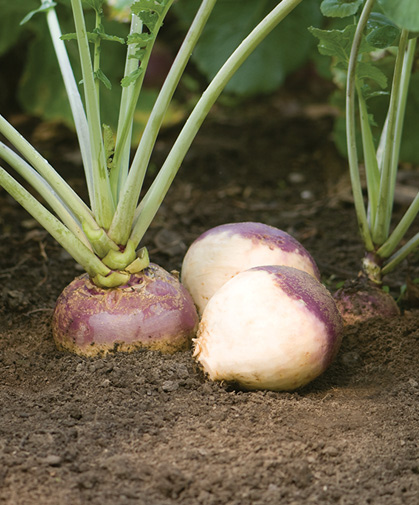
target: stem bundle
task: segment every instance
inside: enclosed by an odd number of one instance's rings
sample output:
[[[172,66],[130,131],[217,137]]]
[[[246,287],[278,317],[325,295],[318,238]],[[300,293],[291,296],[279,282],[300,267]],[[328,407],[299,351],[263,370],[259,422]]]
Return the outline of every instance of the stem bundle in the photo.
[[[90,2],[96,12],[96,23],[94,35],[87,32],[81,0],[71,0],[75,29],[83,80],[83,101],[80,95],[63,41],[53,2],[42,0],[38,11],[46,11],[48,25],[70,103],[81,151],[90,203],[90,209],[38,152],[0,115],[0,131],[27,161],[1,143],[0,156],[32,185],[46,201],[53,213],[43,206],[4,170],[0,169],[0,184],[29,211],[87,271],[97,284],[109,287],[125,282],[127,274],[145,266],[143,259],[136,261],[135,251],[155,215],[204,119],[232,76],[260,43],[302,0],[282,0],[242,42],[223,66],[205,91],[190,115],[153,183],[139,204],[139,199],[151,155],[166,112],[193,50],[215,5],[217,0],[203,0],[155,103],[134,157],[130,166],[130,153],[134,112],[140,93],[145,72],[156,37],[173,0],[139,1],[133,3],[130,30],[113,160],[109,163],[109,155],[102,131],[99,92],[100,70],[102,1]],[[92,54],[88,44],[93,40],[94,44]]]
[[[416,38],[409,39],[409,32],[405,28],[401,32],[394,69],[389,106],[378,149],[375,149],[366,105],[356,71],[362,37],[373,7],[375,0],[366,0],[357,25],[349,60],[346,90],[346,130],[349,166],[356,213],[361,234],[367,252],[373,252],[379,262],[383,262],[383,267],[378,269],[374,268],[366,272],[371,279],[377,282],[381,281],[381,276],[393,270],[419,243],[419,236],[415,236],[403,247],[395,252],[400,243],[419,211],[419,194],[414,200],[391,234],[390,232],[395,188],[406,103],[416,44]],[[356,121],[355,98],[357,93],[358,99],[368,198],[368,215],[365,207],[361,185],[356,140]]]

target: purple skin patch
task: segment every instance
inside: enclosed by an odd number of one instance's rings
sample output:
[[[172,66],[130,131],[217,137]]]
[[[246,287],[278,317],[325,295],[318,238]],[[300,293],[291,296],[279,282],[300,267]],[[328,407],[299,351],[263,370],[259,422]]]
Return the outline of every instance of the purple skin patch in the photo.
[[[387,293],[380,288],[363,279],[359,279],[341,288],[334,293],[334,300],[342,316],[343,320],[346,325],[351,325],[366,321],[374,318],[387,319],[399,316],[400,310],[395,300]]]
[[[305,272],[291,267],[283,266],[263,266],[250,269],[268,272],[274,279],[279,288],[286,293],[289,298],[296,300],[302,301],[310,312],[326,326],[328,338],[328,351],[324,358],[324,367],[326,368],[334,358],[340,345],[343,324],[341,316],[331,295],[321,283]]]
[[[148,268],[137,274],[133,274],[128,284],[117,288],[106,289],[98,287],[92,282],[87,274],[78,277],[64,289],[57,301],[52,321],[53,335],[58,348],[70,350],[82,355],[94,355],[116,348],[129,351],[139,347],[159,350],[163,352],[172,352],[189,347],[198,325],[198,316],[192,299],[187,291],[176,278],[157,265],[151,264]]]
[[[194,242],[197,242],[209,236],[227,232],[231,235],[238,235],[244,238],[252,240],[254,243],[267,245],[271,249],[275,249],[279,248],[286,252],[292,253],[297,250],[300,255],[309,259],[313,266],[314,273],[319,280],[320,278],[320,273],[314,260],[305,248],[293,237],[287,233],[277,228],[262,223],[254,222],[241,222],[237,223],[230,223],[217,226],[201,234]]]

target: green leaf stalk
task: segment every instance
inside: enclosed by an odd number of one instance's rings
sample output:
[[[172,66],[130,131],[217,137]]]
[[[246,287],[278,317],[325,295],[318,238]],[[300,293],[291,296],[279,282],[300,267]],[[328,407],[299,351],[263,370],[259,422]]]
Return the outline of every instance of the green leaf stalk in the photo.
[[[398,223],[393,222],[393,205],[405,114],[418,34],[410,31],[413,20],[417,18],[417,7],[405,2],[406,9],[411,10],[409,17],[394,15],[394,2],[378,0],[386,15],[376,12],[377,4],[376,0],[368,0],[355,2],[324,0],[321,4],[326,15],[337,17],[355,16],[348,19],[348,26],[343,30],[310,30],[320,40],[319,49],[321,53],[332,57],[339,71],[346,70],[346,139],[348,160],[356,217],[366,253],[363,263],[363,274],[374,283],[380,285],[383,276],[395,269],[405,257],[419,246],[419,234],[411,238],[406,244],[402,245],[403,240],[419,211],[419,196],[416,197]],[[372,84],[383,88],[386,83],[382,72],[375,64],[373,55],[389,47],[395,48],[396,53],[387,114],[377,147],[372,132],[372,119],[368,106],[369,100],[373,100]],[[366,178],[367,200],[366,204],[361,183],[357,133],[359,124]],[[348,35],[354,28],[354,34],[348,45]],[[403,25],[407,18],[410,29]],[[376,25],[369,22],[373,19],[378,21]],[[419,24],[414,29],[419,30]]]
[[[49,208],[43,205],[20,184],[4,168],[0,166],[0,183],[73,257],[83,267],[98,286],[109,288],[126,284],[131,275],[147,267],[149,262],[147,250],[139,245],[159,208],[190,146],[211,108],[233,75],[262,41],[303,0],[281,0],[241,43],[228,59],[211,82],[191,113],[152,185],[139,202],[140,195],[152,152],[165,115],[190,57],[215,5],[217,0],[203,0],[198,10],[157,99],[132,161],[130,159],[134,111],[142,89],[142,84],[154,43],[173,0],[137,0],[132,2],[130,32],[126,41],[105,33],[102,24],[104,0],[89,0],[85,3],[95,11],[95,26],[91,33],[86,27],[82,0],[70,0],[76,34],[62,35],[55,9],[56,4],[50,0],[41,0],[39,8],[27,15],[24,21],[41,12],[46,14],[49,29],[68,97],[80,146],[89,198],[88,206],[31,144],[20,135],[4,117],[0,116],[0,132],[15,149],[10,149],[4,142],[0,142],[0,157],[32,186],[45,201]],[[102,124],[100,109],[101,85],[109,86],[109,82],[101,69],[101,60],[107,56],[103,42],[127,42],[127,48],[117,130],[114,135],[108,126]],[[79,90],[66,49],[64,40],[76,39],[82,75],[82,97]]]

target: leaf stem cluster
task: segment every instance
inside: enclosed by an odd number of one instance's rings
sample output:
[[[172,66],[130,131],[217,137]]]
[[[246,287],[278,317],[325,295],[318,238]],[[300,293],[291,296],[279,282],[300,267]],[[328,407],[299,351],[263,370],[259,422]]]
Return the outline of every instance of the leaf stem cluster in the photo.
[[[335,64],[346,71],[346,139],[349,167],[355,210],[361,236],[367,253],[363,265],[364,273],[374,282],[381,283],[382,276],[392,271],[411,252],[419,246],[419,233],[401,247],[402,242],[419,210],[419,193],[413,201],[400,221],[393,225],[393,205],[407,99],[416,47],[417,36],[402,26],[397,30],[399,35],[394,41],[395,23],[381,12],[376,13],[377,1],[371,0],[352,2],[323,1],[322,6],[327,15],[341,17],[356,14],[358,8],[362,6],[359,16],[352,19],[343,31],[337,30],[325,31],[312,29],[312,33],[320,39],[319,51],[335,58]],[[369,83],[374,82],[382,88],[386,86],[386,77],[373,63],[370,55],[380,49],[396,46],[396,53],[388,107],[385,121],[376,147],[372,130],[373,121],[368,109],[368,101],[373,96]],[[366,206],[361,181],[357,134],[357,124],[360,128],[360,134],[366,178],[367,200]],[[369,24],[374,15],[380,22],[381,47],[373,46],[376,40]],[[387,5],[392,5],[386,0],[379,0],[385,14]]]
[[[0,132],[15,150],[0,141],[0,157],[32,186],[45,201],[47,206],[43,205],[4,169],[0,166],[0,183],[85,269],[99,286],[112,287],[126,283],[130,275],[146,267],[149,260],[144,248],[136,251],[146,231],[159,208],[195,136],[214,103],[236,71],[257,46],[302,0],[282,0],[272,10],[241,43],[221,68],[197,103],[150,188],[140,200],[143,183],[153,149],[165,115],[185,68],[217,0],[203,0],[158,96],[132,161],[130,159],[134,113],[154,43],[173,0],[135,0],[131,6],[131,21],[122,87],[118,124],[115,139],[107,126],[102,124],[100,109],[100,84],[110,85],[100,68],[102,41],[122,41],[117,37],[107,35],[102,27],[103,6],[104,0],[85,0],[86,4],[95,10],[95,26],[93,32],[87,32],[82,0],[70,0],[76,33],[62,36],[53,0],[41,0],[40,7],[26,16],[25,22],[38,12],[45,12],[49,29],[71,107],[83,162],[90,205],[85,204],[81,199],[44,158],[12,126],[6,119],[0,116]],[[82,77],[83,98],[80,94],[63,40],[77,40]]]

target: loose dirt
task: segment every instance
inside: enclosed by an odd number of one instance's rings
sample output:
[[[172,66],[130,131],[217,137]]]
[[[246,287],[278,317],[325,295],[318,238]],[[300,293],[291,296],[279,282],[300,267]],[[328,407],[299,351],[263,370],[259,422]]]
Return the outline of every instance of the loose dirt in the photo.
[[[419,306],[414,279],[419,277],[418,255],[414,256],[385,281],[396,298],[407,283],[408,289],[401,304],[402,316],[386,321],[378,319],[346,328],[340,353],[330,369],[306,388],[290,393],[236,391],[228,385],[209,382],[187,351],[173,355],[144,351],[88,360],[56,350],[51,335],[50,320],[56,298],[68,282],[81,272],[70,258],[4,191],[0,191],[1,214],[0,219],[0,503],[11,505],[173,505],[293,505],[320,504],[359,505],[415,505],[419,500],[418,409],[419,378],[417,369],[419,325]],[[145,241],[153,261],[170,270],[179,270],[186,248],[203,231],[218,224],[237,221],[262,221],[291,233],[315,256],[327,287],[333,292],[342,280],[356,277],[362,255],[344,159],[337,154],[331,139],[332,110],[312,97],[296,96],[284,90],[271,98],[236,109],[216,107],[196,140]],[[83,192],[81,167],[71,133],[55,125],[47,126],[17,115],[12,119],[30,136],[79,192]],[[171,145],[175,130],[165,132],[157,145],[154,165],[158,167]],[[417,172],[403,168],[403,174],[415,183]],[[407,204],[398,202],[394,211],[400,216]]]

